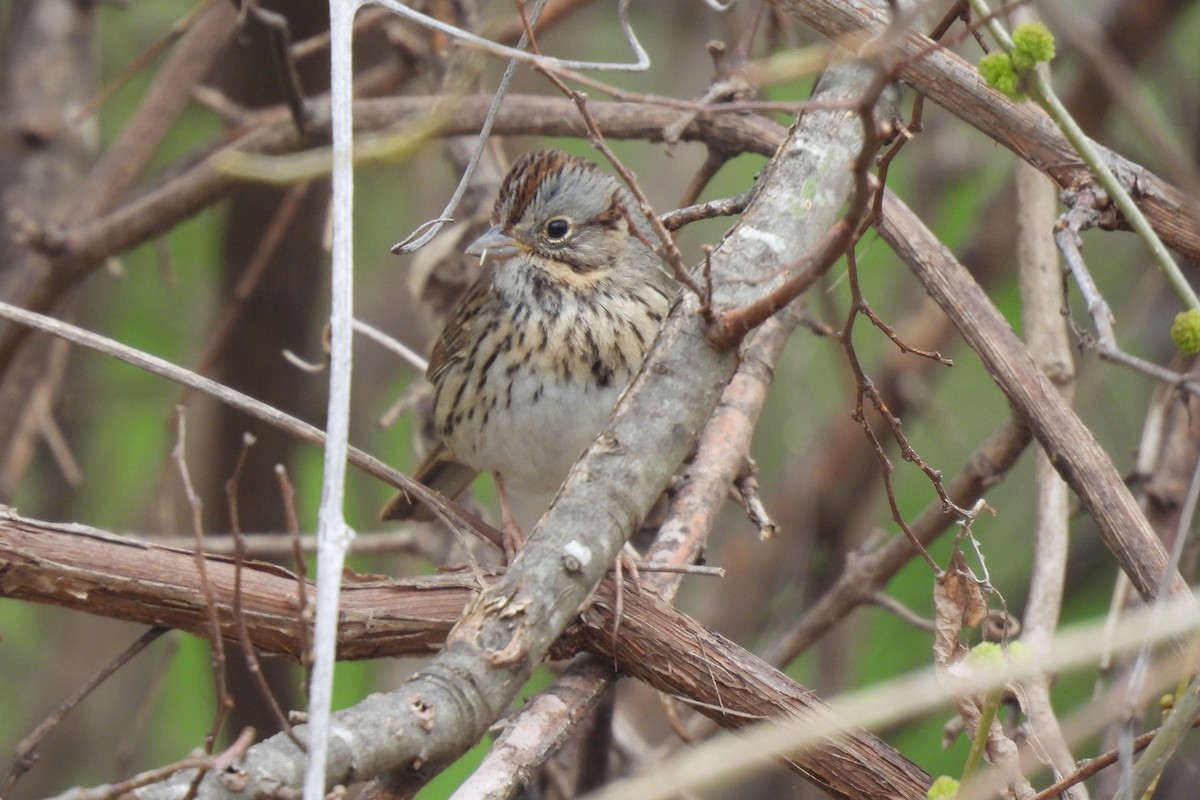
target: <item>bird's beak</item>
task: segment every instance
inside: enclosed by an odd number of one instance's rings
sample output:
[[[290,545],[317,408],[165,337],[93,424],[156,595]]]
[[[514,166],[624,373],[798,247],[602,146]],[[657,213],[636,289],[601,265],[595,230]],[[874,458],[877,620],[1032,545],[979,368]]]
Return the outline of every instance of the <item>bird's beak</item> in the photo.
[[[490,256],[494,258],[502,259],[509,258],[518,254],[520,250],[518,242],[502,231],[501,227],[498,223],[473,242],[464,250],[467,255],[477,255],[482,258]]]

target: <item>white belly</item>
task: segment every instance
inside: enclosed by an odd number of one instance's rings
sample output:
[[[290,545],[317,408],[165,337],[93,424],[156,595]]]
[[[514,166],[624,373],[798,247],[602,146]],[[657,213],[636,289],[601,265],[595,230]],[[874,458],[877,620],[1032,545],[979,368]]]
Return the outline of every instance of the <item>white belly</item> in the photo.
[[[501,473],[508,487],[519,493],[545,493],[557,490],[575,461],[604,427],[625,385],[600,388],[591,382],[585,395],[581,383],[544,383],[535,401],[536,385],[533,379],[522,373],[516,376],[510,404],[500,400],[492,410],[478,440],[469,442],[461,435],[466,427],[460,427],[447,443],[459,459],[478,469]]]

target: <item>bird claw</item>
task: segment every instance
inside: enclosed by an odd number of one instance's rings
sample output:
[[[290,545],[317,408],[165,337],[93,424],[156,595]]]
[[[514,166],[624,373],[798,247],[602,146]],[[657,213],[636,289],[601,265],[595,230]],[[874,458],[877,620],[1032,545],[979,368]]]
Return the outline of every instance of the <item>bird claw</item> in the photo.
[[[502,541],[506,565],[511,564],[523,541],[523,534],[513,514],[503,479],[497,472],[494,477],[500,506],[502,525]]]
[[[643,595],[640,572],[637,566],[640,556],[632,544],[626,542],[619,553],[615,565],[615,570],[618,592],[623,584],[623,574],[628,574],[630,580],[639,596]]]
[[[637,551],[630,543],[626,542],[619,553],[614,565],[615,580],[614,617],[612,632],[612,637],[614,660],[613,666],[616,670],[617,639],[623,618],[624,608],[624,576],[627,572],[639,597],[643,595],[639,571],[636,564],[639,558]]]

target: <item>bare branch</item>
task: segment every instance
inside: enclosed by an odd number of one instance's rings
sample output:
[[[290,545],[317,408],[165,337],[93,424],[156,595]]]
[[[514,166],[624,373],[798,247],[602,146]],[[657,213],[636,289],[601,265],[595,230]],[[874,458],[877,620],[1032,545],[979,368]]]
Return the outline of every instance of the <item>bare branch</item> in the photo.
[[[966,271],[899,199],[889,193],[884,205],[884,216],[879,227],[881,234],[957,324],[964,337],[988,367],[994,381],[1024,417],[1060,473],[1096,521],[1102,537],[1144,598],[1156,598],[1163,576],[1171,576],[1168,585],[1172,594],[1186,591],[1186,583],[1169,569],[1166,554],[1109,458],[1092,435],[1035,366],[1026,349],[991,302]]]

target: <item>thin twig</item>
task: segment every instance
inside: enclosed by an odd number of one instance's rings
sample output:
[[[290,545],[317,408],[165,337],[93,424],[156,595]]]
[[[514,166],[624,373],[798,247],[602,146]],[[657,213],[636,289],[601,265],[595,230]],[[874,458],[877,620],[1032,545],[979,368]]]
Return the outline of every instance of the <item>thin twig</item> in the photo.
[[[126,796],[140,788],[162,782],[176,774],[194,770],[201,774],[209,771],[219,773],[237,763],[255,741],[255,731],[247,726],[233,743],[221,753],[194,756],[145,772],[119,783],[89,788],[78,788],[58,796],[55,800],[113,800]]]
[[[126,85],[132,80],[135,75],[167,50],[187,32],[195,20],[211,6],[227,0],[208,0],[208,2],[199,4],[190,12],[173,23],[170,29],[124,65],[113,78],[96,92],[75,114],[71,124],[77,125],[90,118]]]
[[[309,127],[302,84],[292,51],[291,35],[287,18],[282,14],[265,8],[259,3],[252,0],[241,0],[241,21],[252,20],[260,25],[267,33],[270,54],[284,98],[297,130],[301,135],[308,133]]]
[[[759,491],[758,478],[759,470],[754,460],[747,456],[734,482],[734,488],[751,522],[758,528],[760,540],[765,541],[772,539],[778,534],[778,526],[770,516],[763,503]]]
[[[1031,800],[1052,800],[1061,796],[1065,790],[1089,778],[1117,761],[1119,756],[1118,750],[1114,748],[1092,759],[1084,761],[1076,771],[1042,790],[1035,795]],[[1160,730],[1156,729],[1142,734],[1135,738],[1132,744],[1132,749],[1134,753],[1142,752],[1157,736]],[[1192,728],[1200,726],[1200,718],[1193,722]]]
[[[231,611],[239,644],[246,662],[246,667],[262,697],[266,702],[275,718],[278,725],[301,751],[307,752],[305,744],[298,738],[265,678],[255,649],[250,638],[242,608],[242,577],[245,560],[245,538],[241,529],[238,496],[239,481],[250,449],[256,442],[254,435],[244,432],[242,445],[235,463],[232,476],[224,483],[234,543],[234,557],[235,571]]]
[[[14,762],[3,784],[3,795],[9,795],[20,777],[36,763],[39,757],[36,752],[37,748],[48,734],[53,731],[65,716],[106,680],[154,641],[168,632],[167,628],[155,626],[150,628],[109,662],[98,670],[69,696],[25,737],[14,748]]]
[[[195,539],[194,560],[204,596],[210,631],[210,662],[212,667],[215,695],[217,702],[212,723],[204,738],[205,752],[211,754],[226,715],[232,710],[233,702],[228,692],[225,669],[226,665],[223,634],[215,591],[208,578],[206,560],[204,556],[202,519],[203,503],[192,483],[186,456],[186,409],[182,406],[176,406],[176,440],[172,452],[192,514],[192,526]],[[193,799],[206,770],[201,767],[190,784],[185,800]]]
[[[868,551],[851,554],[842,572],[831,587],[807,609],[806,613],[764,654],[764,659],[779,666],[785,665],[810,646],[823,634],[855,608],[870,601],[916,553],[907,537],[893,537],[884,544]],[[1010,417],[971,454],[961,473],[951,482],[949,493],[960,505],[971,504],[1007,474],[1031,440],[1030,430],[1017,417]],[[919,541],[926,544],[946,531],[952,523],[938,500],[924,509],[911,526]]]
[[[138,368],[201,392],[239,410],[317,446],[324,446],[325,434],[321,430],[251,397],[157,357],[70,324],[5,303],[0,301],[0,317],[43,331],[128,363]],[[502,540],[500,532],[462,507],[361,450],[351,447],[348,452],[349,463],[396,488],[415,495],[433,510],[447,525],[477,536],[499,547]]]
[[[421,374],[426,373],[428,366],[428,361],[402,342],[388,335],[374,326],[355,318],[352,322],[354,331],[359,333],[397,355]]]
[[[307,675],[311,669],[311,656],[309,630],[311,622],[311,613],[308,607],[307,579],[308,565],[299,528],[295,499],[295,489],[288,476],[286,468],[281,464],[276,464],[275,472],[285,513],[287,535],[291,548],[296,580],[296,617],[304,623],[299,626],[298,638],[303,665]],[[316,537],[312,536],[311,550],[316,551]]]
[[[502,103],[506,97],[518,63],[517,58],[511,58],[500,80],[484,120],[478,133],[476,144],[455,189],[438,218],[425,222],[390,249],[397,254],[411,253],[427,244],[445,225],[453,221],[453,216],[471,184],[472,179],[485,150]],[[528,20],[522,15],[522,21],[528,26],[535,26],[545,6],[547,0],[537,0],[530,11]],[[394,7],[391,2],[380,3],[405,16],[412,14],[418,17],[425,16],[401,6]],[[518,41],[515,52],[522,52],[531,41],[528,29]]]
[[[306,181],[291,186],[280,200],[260,238],[250,259],[229,295],[222,304],[221,312],[197,364],[196,371],[203,374],[210,372],[220,353],[227,343],[237,323],[246,310],[249,299],[260,283],[285,237],[313,183]],[[186,404],[188,395],[185,391],[178,402]]]
[[[933,620],[923,617],[896,599],[881,590],[874,593],[871,597],[872,604],[892,614],[903,621],[923,631],[933,632],[936,628],[936,624]]]
[[[1186,392],[1200,396],[1200,376],[1176,372],[1153,362],[1125,352],[1117,344],[1113,315],[1092,277],[1082,256],[1079,233],[1098,224],[1097,199],[1092,190],[1068,194],[1068,211],[1061,216],[1055,227],[1054,240],[1084,299],[1088,312],[1096,331],[1096,340],[1077,331],[1077,338],[1083,345],[1094,349],[1101,358],[1127,367]]]
[[[905,459],[917,464],[931,479],[946,512],[953,509],[961,515],[966,515],[950,499],[943,485],[941,473],[928,467],[911,446],[902,430],[900,421],[891,413],[878,389],[862,367],[853,343],[853,331],[856,318],[867,307],[858,280],[856,258],[853,249],[846,251],[851,300],[846,322],[838,335],[856,383],[856,398],[851,417],[860,424],[880,464],[883,483],[892,518],[936,575],[942,571],[904,519],[896,499],[891,477],[895,467],[866,417],[863,400],[868,397],[876,411],[884,418]]]
[[[730,198],[720,198],[689,206],[665,213],[659,218],[665,230],[673,232],[695,222],[722,216],[732,216],[737,215],[744,211],[753,195],[753,189]]]

